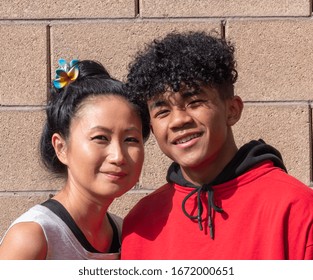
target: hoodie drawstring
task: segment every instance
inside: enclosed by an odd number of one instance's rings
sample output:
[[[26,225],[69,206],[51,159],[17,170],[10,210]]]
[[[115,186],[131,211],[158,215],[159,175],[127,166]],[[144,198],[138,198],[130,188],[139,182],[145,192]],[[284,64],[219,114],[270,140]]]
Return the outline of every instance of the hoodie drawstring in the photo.
[[[194,220],[197,219],[199,227],[201,231],[203,230],[202,221],[203,206],[201,200],[201,193],[203,192],[207,192],[208,194],[208,199],[207,203],[208,207],[208,226],[210,230],[210,235],[211,239],[214,239],[214,225],[212,217],[212,209],[217,212],[222,213],[223,209],[215,205],[214,200],[214,191],[211,185],[204,185],[201,187],[194,187],[195,189],[190,192],[184,199],[182,203],[182,209],[185,215],[189,218]],[[188,213],[187,213],[185,204],[190,197],[195,194],[196,192],[197,194],[197,208],[198,212],[197,215],[193,216]]]
[[[187,217],[193,220],[197,219],[200,230],[203,230],[202,223],[202,218],[203,206],[201,200],[201,192],[208,192],[208,199],[207,203],[208,207],[208,226],[210,230],[210,235],[213,240],[214,238],[214,223],[213,210],[220,213],[224,210],[214,205],[214,199],[213,186],[217,186],[234,179],[245,173],[253,167],[266,161],[272,162],[273,166],[277,167],[287,172],[286,168],[284,165],[280,152],[273,147],[267,144],[261,139],[257,141],[254,140],[242,146],[230,161],[219,174],[215,177],[215,179],[208,184],[201,186],[196,186],[184,178],[181,168],[178,163],[174,162],[169,167],[166,180],[170,183],[176,184],[185,188],[191,188],[192,190],[184,199],[182,203],[182,210]],[[190,197],[197,193],[197,215],[193,216],[187,213],[186,208],[186,202]],[[233,187],[236,185],[235,181]]]

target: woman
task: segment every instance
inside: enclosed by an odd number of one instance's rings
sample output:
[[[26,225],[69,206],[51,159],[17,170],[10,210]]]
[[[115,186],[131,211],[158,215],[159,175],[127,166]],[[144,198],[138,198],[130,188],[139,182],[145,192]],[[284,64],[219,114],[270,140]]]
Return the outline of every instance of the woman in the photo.
[[[124,87],[122,83],[112,78],[101,64],[91,60],[81,61],[74,60],[68,65],[65,60],[59,60],[60,68],[56,70],[56,77],[54,81],[46,111],[47,116],[40,142],[41,157],[44,164],[52,173],[65,177],[65,185],[53,198],[39,205],[36,205],[23,214],[10,226],[3,239],[0,248],[0,259],[118,259],[120,255],[120,243],[121,219],[114,215],[108,213],[108,208],[115,198],[120,196],[133,187],[138,180],[144,159],[144,141],[149,137],[149,124],[144,121],[144,113],[138,103],[129,100],[124,92]]]

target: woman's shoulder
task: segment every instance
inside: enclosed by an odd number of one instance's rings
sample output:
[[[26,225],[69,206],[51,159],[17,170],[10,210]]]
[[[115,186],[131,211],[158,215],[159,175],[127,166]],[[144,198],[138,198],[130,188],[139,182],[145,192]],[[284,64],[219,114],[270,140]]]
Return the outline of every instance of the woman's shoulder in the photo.
[[[0,259],[45,259],[47,251],[47,243],[44,232],[39,224],[35,222],[30,221],[28,222],[20,222],[13,224],[7,232],[5,236],[2,241],[0,248]]]

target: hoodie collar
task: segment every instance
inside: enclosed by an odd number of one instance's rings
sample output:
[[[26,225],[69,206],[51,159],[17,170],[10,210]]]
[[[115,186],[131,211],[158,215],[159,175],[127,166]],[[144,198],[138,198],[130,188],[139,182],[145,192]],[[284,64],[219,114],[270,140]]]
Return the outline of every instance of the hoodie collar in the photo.
[[[167,181],[171,183],[175,183],[179,185],[193,189],[184,199],[182,203],[182,211],[189,219],[197,220],[200,230],[203,230],[202,221],[203,206],[201,199],[201,193],[208,193],[208,199],[207,203],[208,207],[208,223],[211,238],[214,239],[214,226],[212,218],[212,212],[215,211],[219,213],[223,213],[223,209],[215,205],[214,200],[214,191],[212,187],[234,179],[243,174],[256,165],[260,163],[268,160],[272,161],[275,166],[280,168],[287,172],[286,168],[283,163],[282,157],[279,151],[267,144],[261,139],[257,140],[254,140],[241,147],[233,158],[215,179],[209,183],[201,186],[197,186],[186,180],[183,176],[180,166],[176,163],[172,163],[168,170],[167,177]],[[188,199],[195,194],[197,194],[197,204],[198,210],[197,215],[193,216],[187,213],[185,206]]]

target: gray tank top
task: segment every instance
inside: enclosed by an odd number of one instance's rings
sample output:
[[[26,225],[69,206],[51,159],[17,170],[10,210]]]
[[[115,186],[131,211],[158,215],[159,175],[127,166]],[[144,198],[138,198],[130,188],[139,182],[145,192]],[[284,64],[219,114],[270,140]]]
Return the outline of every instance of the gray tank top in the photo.
[[[57,260],[82,260],[86,259],[95,260],[112,260],[120,258],[120,252],[107,253],[91,252],[85,249],[85,248],[75,236],[71,229],[68,226],[61,218],[48,208],[42,205],[35,205],[13,222],[10,226],[8,230],[15,224],[23,222],[35,222],[40,225],[45,235],[48,247],[46,259]],[[110,214],[111,221],[113,221],[117,228],[119,239],[121,235],[122,220],[120,217]]]

